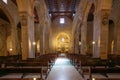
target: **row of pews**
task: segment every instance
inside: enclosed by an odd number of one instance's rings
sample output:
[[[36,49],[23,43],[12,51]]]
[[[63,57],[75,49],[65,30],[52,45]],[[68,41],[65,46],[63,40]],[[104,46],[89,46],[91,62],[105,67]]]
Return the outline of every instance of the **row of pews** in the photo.
[[[3,78],[1,79],[0,77],[0,80],[42,80],[39,78],[22,78],[24,79],[16,78]]]
[[[0,79],[1,80],[42,80],[38,78],[25,78],[21,79],[17,78],[7,78],[5,79]],[[120,79],[114,79],[116,78],[111,79],[107,79],[97,78],[94,80],[120,80]]]
[[[89,80],[92,80],[93,76],[92,78],[92,74],[96,74],[97,73],[101,74],[107,78],[108,79],[94,79],[97,80],[113,80],[113,79],[110,79],[109,79],[107,74],[110,73],[120,73],[120,62],[119,58],[120,60],[119,56],[114,57],[116,56],[111,56],[106,60],[102,60],[98,58],[93,58],[89,56],[77,54],[69,54],[67,55],[68,57],[71,61],[71,62],[82,76],[84,78],[85,75],[89,75]],[[118,79],[114,79],[114,80],[116,80]]]
[[[96,78],[92,80],[120,80],[120,79],[116,78],[106,78],[108,79],[104,78]]]
[[[10,55],[8,56],[0,56],[0,63],[6,62],[9,61],[7,62],[12,61],[17,61],[21,59],[23,57],[20,55]]]
[[[15,74],[20,73],[22,73],[21,79],[23,79],[27,74],[32,73],[38,73],[40,77],[41,80],[45,80],[46,79],[48,75],[51,70],[51,69],[54,64],[55,60],[58,56],[57,54],[43,54],[45,55],[41,55],[36,58],[24,60],[18,59],[20,60],[15,60],[7,61],[5,60],[1,63],[0,64],[1,65],[0,68],[0,78],[1,76],[0,80],[1,80],[2,77],[8,74],[13,73],[17,73]]]

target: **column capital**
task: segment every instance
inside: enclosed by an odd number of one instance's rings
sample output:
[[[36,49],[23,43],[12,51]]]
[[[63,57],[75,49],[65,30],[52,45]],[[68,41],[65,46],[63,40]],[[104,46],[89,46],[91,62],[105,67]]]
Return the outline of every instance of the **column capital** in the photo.
[[[110,10],[106,9],[102,9],[101,11],[102,15],[101,13],[102,20],[101,23],[102,21],[102,25],[106,25],[109,24],[109,16]]]
[[[23,12],[19,12],[21,22],[22,26],[26,26],[28,22],[28,18],[33,19],[34,19],[34,17],[31,13],[30,15],[27,11],[21,11]]]
[[[28,15],[29,16],[28,12],[24,11],[23,12],[19,12],[21,22],[22,26],[26,26],[28,22],[27,23],[28,19]]]

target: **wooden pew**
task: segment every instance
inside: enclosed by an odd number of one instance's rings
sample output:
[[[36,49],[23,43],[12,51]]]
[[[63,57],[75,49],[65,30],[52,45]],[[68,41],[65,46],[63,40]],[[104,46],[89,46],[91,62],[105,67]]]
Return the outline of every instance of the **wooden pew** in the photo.
[[[108,79],[104,78],[95,78],[95,80],[120,80],[120,77],[119,79],[117,78],[106,78]]]
[[[10,63],[5,63],[5,67],[43,67],[49,69],[51,69],[51,65],[47,62],[8,62]]]
[[[5,67],[49,67],[49,63],[45,62],[8,62],[10,63],[5,63]]]
[[[19,78],[0,78],[0,80],[43,80],[39,78],[21,78],[23,79]]]
[[[81,72],[89,72],[89,67],[105,67],[103,68],[108,67],[110,66],[107,61],[98,61],[91,59],[89,60],[87,60],[83,62],[84,61],[80,61],[76,62],[75,68],[79,71],[79,69],[84,71]]]
[[[94,67],[90,67],[89,78],[92,79],[92,74],[94,73],[98,73],[102,74],[107,77],[108,77],[107,73],[120,73],[120,68],[116,67],[106,67],[108,68],[104,67],[106,68],[102,67],[104,68]]]
[[[29,73],[39,73],[40,74],[40,78],[43,79],[43,73],[42,68],[38,67],[39,68],[29,68],[19,67],[21,68],[15,67],[11,67],[13,68],[0,68],[0,76],[1,76],[11,73],[23,73],[23,75],[21,78],[25,77],[23,76],[25,75]]]
[[[83,56],[74,56],[74,64],[75,68],[79,71],[80,75],[81,73],[84,78],[84,73],[86,73],[90,74],[89,71],[90,73],[90,69],[91,67],[96,68],[104,68],[102,69],[106,68],[105,69],[109,67],[110,70],[110,68],[115,66],[115,64],[111,64],[114,62],[107,60],[102,60],[98,59],[90,58]],[[115,69],[114,70],[116,73]],[[110,71],[109,69],[108,72]],[[83,59],[80,59],[81,58]],[[89,67],[90,67],[90,68],[89,69]],[[101,70],[100,69],[100,71],[101,71]],[[103,72],[104,72],[104,71],[103,70]],[[106,76],[106,75],[105,74],[105,76]]]
[[[5,63],[5,68],[16,68],[14,67],[19,68],[42,68],[42,74],[45,74],[47,79],[47,76],[51,70],[49,63],[45,62],[17,62],[19,63],[13,62],[9,62],[11,63]]]
[[[8,56],[0,56],[0,63],[6,62],[9,61],[11,61],[9,62],[14,61],[21,60],[21,55],[12,55]]]
[[[13,60],[7,61],[1,63],[2,66],[1,67],[2,69],[0,70],[2,70],[4,66],[4,69],[10,69],[12,74],[13,73],[15,73],[13,72],[18,73],[14,71],[12,72],[11,68],[12,69],[13,67],[16,71],[17,68],[20,69],[18,68],[22,69],[20,68],[24,69],[25,67],[25,69],[29,68],[30,69],[31,67],[32,70],[36,68],[42,68],[42,75],[43,73],[43,72],[47,72],[46,75],[48,75],[48,74],[52,67],[54,63],[54,61],[56,57],[57,56],[53,54],[52,56],[50,55],[43,55],[36,58],[32,58],[31,60],[31,58],[26,60],[20,60],[22,59],[17,60]],[[47,71],[46,70],[45,68],[47,68]],[[0,73],[1,76],[2,74],[0,71],[1,75]],[[48,71],[49,68],[50,70]]]

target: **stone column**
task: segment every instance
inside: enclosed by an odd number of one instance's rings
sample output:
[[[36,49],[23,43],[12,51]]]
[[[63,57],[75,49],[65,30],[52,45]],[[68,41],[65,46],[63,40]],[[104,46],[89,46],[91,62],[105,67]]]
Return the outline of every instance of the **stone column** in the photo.
[[[87,24],[88,23],[83,22],[81,26],[81,54],[86,55],[86,49],[87,51],[86,42],[86,38],[87,34],[86,36],[87,30],[87,26],[86,28]]]
[[[18,42],[17,37],[17,33],[16,29],[17,31],[16,26],[12,25],[11,24],[12,28],[11,26],[11,32],[12,44],[12,55],[18,55],[17,46],[17,40]]]
[[[118,26],[114,26],[114,42],[113,46],[114,44],[113,49],[113,54],[117,55],[117,51],[118,53],[117,48],[117,43],[118,45],[117,40],[118,38],[116,37],[120,35],[118,34],[117,29],[119,32],[119,27]],[[117,24],[117,23],[116,22],[116,24]]]
[[[35,40],[36,44],[35,51],[36,53],[40,53],[40,35],[39,37],[40,33],[40,24],[39,23],[35,23]]]
[[[43,34],[43,44],[42,42],[43,46],[43,54],[47,53],[45,52],[46,48],[46,25],[44,25]]]
[[[9,26],[4,23],[0,20],[1,23],[0,28],[0,56],[7,56],[7,27],[9,27]],[[10,29],[11,28],[9,28],[9,29]]]
[[[40,30],[40,54],[44,54],[44,46],[43,35],[44,35],[43,32],[43,27],[44,27],[41,23]]]
[[[43,41],[43,50],[44,52],[43,53],[47,54],[48,53],[49,45],[49,40],[48,27],[46,25],[44,28]]]
[[[108,24],[109,20],[108,18],[109,16],[109,10],[105,9],[100,10],[102,11],[96,13],[94,17],[95,17],[94,20],[94,27],[93,38],[93,42],[94,40],[95,44],[93,44],[93,57],[97,58],[106,59],[107,59],[108,49],[108,26],[109,22]]]
[[[120,55],[120,20],[119,23],[118,22],[116,27],[115,25],[116,29],[116,42],[115,49],[116,47],[115,51],[116,49],[115,53],[116,55]]]
[[[74,44],[73,49],[74,49],[73,52],[74,54],[76,51],[76,32],[74,33],[73,42],[73,46]]]
[[[113,54],[114,41],[115,40],[114,37],[114,30],[115,26],[114,28],[114,23],[110,23],[109,25],[109,29],[108,34],[109,32],[108,36],[109,34],[108,41],[108,54]]]
[[[79,32],[77,30],[75,37],[75,53],[77,53],[78,55],[79,51]]]
[[[90,55],[92,55],[93,49],[93,22],[87,22],[87,40],[86,38],[87,42],[86,40],[87,44],[86,42],[87,46],[87,53]]]
[[[74,53],[76,53],[76,32],[74,35]]]
[[[22,28],[21,26],[22,33],[21,31],[22,39],[22,59],[25,60],[28,58],[34,58],[35,57],[34,46],[33,44],[34,40],[34,20],[33,16],[30,15],[26,12],[20,12],[21,24]]]
[[[45,34],[45,52],[46,54],[49,53],[49,33],[48,26]]]

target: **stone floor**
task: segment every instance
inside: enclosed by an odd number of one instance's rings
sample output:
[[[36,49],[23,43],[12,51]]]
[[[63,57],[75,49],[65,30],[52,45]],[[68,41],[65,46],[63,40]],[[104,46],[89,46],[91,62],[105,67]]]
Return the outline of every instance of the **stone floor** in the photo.
[[[55,63],[55,64],[52,69],[50,73],[47,78],[47,80],[84,80],[78,72],[74,67],[75,66],[72,66],[69,59],[65,58],[58,58]]]

